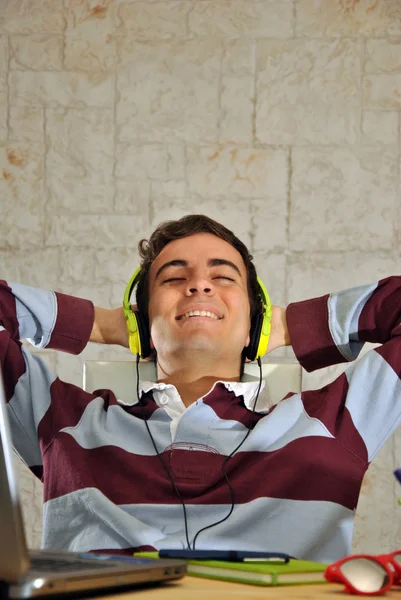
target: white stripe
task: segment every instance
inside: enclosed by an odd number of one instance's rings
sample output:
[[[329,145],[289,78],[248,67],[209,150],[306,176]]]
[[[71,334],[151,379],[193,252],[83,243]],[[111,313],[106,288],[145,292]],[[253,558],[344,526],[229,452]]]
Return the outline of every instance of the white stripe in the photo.
[[[87,406],[77,426],[64,428],[60,430],[71,435],[81,447],[91,449],[107,445],[113,445],[137,455],[152,456],[156,454],[150,437],[143,420],[132,416],[117,405],[111,406],[105,412],[102,398],[95,398]],[[243,452],[257,452],[278,450],[294,440],[309,436],[334,437],[318,419],[310,417],[305,411],[300,395],[294,395],[279,403],[271,414],[266,416],[258,422],[239,450]],[[249,429],[238,421],[220,419],[211,407],[200,400],[190,406],[181,417],[173,443],[208,446],[217,453],[227,456],[239,445]],[[173,441],[170,428],[171,419],[163,409],[157,409],[148,421],[149,429],[156,442],[159,452],[171,445]]]
[[[368,451],[368,460],[371,461],[385,442],[401,423],[401,384],[400,377],[385,360],[382,356],[372,349],[353,365],[347,369],[346,374],[349,386],[346,403],[354,424],[363,438]],[[399,340],[394,339],[386,343],[399,345]]]
[[[358,323],[361,312],[367,301],[377,287],[377,283],[372,285],[355,287],[335,294],[331,294],[328,300],[329,324],[330,332],[335,343],[339,350],[348,361],[352,361],[356,359],[365,343],[359,341],[358,330]]]
[[[331,562],[350,553],[353,527],[354,512],[331,502],[305,501],[265,498],[261,498],[245,504],[236,505],[232,514],[226,521],[201,533],[195,543],[198,548],[288,552],[296,557],[325,562]],[[91,488],[69,494],[46,503],[44,509],[45,525],[43,542],[46,547],[80,552],[95,549],[134,547],[148,545],[160,548],[186,548],[183,512],[181,505],[114,505],[97,490]],[[200,529],[225,517],[230,509],[230,505],[186,505],[190,542]]]

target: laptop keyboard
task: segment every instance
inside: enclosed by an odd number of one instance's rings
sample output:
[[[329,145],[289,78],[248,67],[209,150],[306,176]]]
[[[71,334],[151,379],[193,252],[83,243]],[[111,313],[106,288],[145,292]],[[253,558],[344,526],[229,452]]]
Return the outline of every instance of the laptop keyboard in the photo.
[[[58,573],[73,571],[93,569],[110,569],[110,563],[106,560],[87,560],[83,559],[67,560],[60,558],[37,557],[31,557],[31,570]]]

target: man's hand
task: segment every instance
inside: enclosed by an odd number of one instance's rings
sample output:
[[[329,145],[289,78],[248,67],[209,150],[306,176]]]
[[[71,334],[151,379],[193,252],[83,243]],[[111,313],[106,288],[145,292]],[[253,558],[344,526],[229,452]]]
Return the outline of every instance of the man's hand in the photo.
[[[267,349],[267,353],[271,352],[277,348],[284,346],[291,346],[291,341],[287,326],[286,315],[286,309],[272,304],[272,310],[271,333]]]
[[[125,318],[123,312],[123,308],[119,307],[114,309],[106,309],[95,306],[95,315],[93,327],[89,341],[104,344],[114,344],[129,348],[128,339],[128,335]],[[136,309],[136,305],[132,305],[134,311]]]

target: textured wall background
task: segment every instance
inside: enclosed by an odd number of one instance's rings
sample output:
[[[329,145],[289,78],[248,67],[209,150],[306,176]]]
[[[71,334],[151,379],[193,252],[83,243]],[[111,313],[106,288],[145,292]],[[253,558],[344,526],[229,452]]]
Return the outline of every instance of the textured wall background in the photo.
[[[400,271],[400,176],[401,46],[401,0],[168,0],[164,1],[66,0],[0,0],[0,254],[2,277],[87,297],[106,308],[120,304],[125,284],[137,263],[137,242],[162,220],[193,212],[204,212],[231,227],[252,250],[259,272],[277,305],[368,282]],[[397,491],[391,470],[401,464],[401,431],[384,447],[365,478],[354,539],[354,550],[377,552],[401,546],[401,508],[396,505]],[[91,346],[79,357],[41,353],[62,378],[81,384],[83,359],[130,357],[122,349]],[[21,466],[24,511],[31,546],[41,543],[41,485]],[[305,376],[304,387],[319,386],[335,377],[344,366]],[[292,355],[278,351],[273,359]]]

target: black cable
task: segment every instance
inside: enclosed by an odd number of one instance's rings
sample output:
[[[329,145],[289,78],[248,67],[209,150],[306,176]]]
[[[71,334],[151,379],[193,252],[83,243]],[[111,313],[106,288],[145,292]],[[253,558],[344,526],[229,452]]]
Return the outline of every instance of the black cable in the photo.
[[[257,359],[260,373],[259,384],[251,415],[251,420],[247,431],[243,439],[240,443],[223,462],[222,468],[222,472],[230,490],[231,498],[231,507],[227,515],[222,519],[199,530],[196,534],[193,541],[193,550],[195,550],[195,546],[196,540],[199,534],[203,531],[210,528],[215,526],[227,520],[232,513],[234,509],[235,502],[234,497],[234,492],[225,470],[225,467],[228,461],[237,451],[243,444],[249,435],[251,431],[257,401],[259,396],[262,380],[262,366],[260,358]]]
[[[222,467],[222,472],[230,491],[231,501],[231,507],[228,513],[224,518],[201,529],[197,532],[194,538],[192,550],[195,550],[196,539],[200,533],[223,522],[229,518],[233,511],[235,503],[234,492],[225,470],[225,467],[228,461],[237,451],[243,444],[249,435],[251,431],[256,406],[260,391],[262,380],[262,365],[261,360],[259,357],[257,361],[259,368],[259,383],[251,415],[251,418],[248,430],[243,439],[240,443],[223,462]],[[138,401],[141,406],[142,415],[148,432],[152,441],[155,450],[167,473],[176,494],[179,498],[183,507],[185,527],[185,532],[188,550],[191,550],[191,545],[189,539],[188,528],[188,524],[185,504],[177,488],[170,470],[159,453],[156,444],[152,435],[143,411],[143,405],[140,400],[139,393],[139,361],[140,357],[138,353],[136,362],[137,384],[137,395]]]
[[[140,356],[138,353],[136,363],[137,385],[137,395],[138,401],[140,405],[143,419],[157,455],[164,467],[170,480],[174,490],[181,502],[183,507],[185,527],[185,532],[188,549],[189,551],[191,548],[189,538],[187,517],[185,504],[178,489],[177,488],[170,470],[168,466],[164,461],[158,450],[155,442],[149,427],[143,411],[144,407],[140,400],[139,391],[139,364]]]

